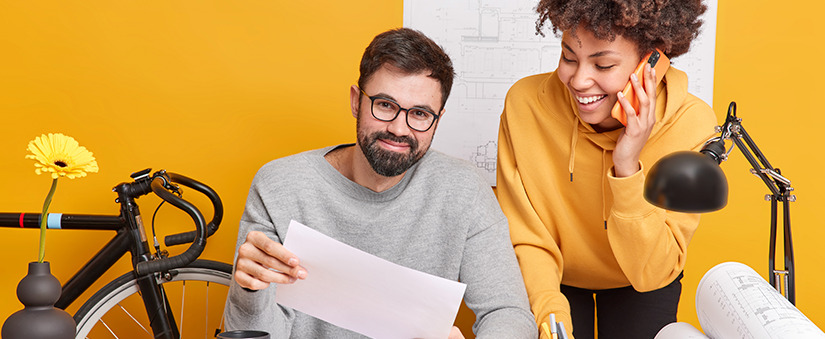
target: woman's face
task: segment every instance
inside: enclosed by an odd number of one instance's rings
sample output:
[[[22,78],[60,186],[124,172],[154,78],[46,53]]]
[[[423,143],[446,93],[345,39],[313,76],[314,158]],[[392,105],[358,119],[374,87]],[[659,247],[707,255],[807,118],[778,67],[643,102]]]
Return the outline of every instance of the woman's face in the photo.
[[[606,131],[613,130],[623,127],[619,121],[611,117],[610,112],[613,106],[617,101],[617,93],[621,91],[629,80],[630,75],[635,69],[641,59],[635,43],[619,35],[612,41],[598,39],[589,31],[580,26],[576,32],[576,36],[571,35],[569,31],[565,31],[562,38],[562,52],[557,71],[559,77],[569,90],[573,100],[577,104],[579,116],[598,131]]]

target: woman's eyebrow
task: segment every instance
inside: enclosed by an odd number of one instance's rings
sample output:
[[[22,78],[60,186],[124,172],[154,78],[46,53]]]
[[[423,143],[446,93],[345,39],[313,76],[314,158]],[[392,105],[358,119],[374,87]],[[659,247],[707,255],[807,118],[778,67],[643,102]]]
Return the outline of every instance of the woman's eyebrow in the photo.
[[[617,52],[610,50],[603,50],[605,51],[600,51],[592,54],[588,56],[590,58],[599,57],[611,54],[615,54]],[[562,45],[564,49],[566,49],[575,55],[576,53],[571,47],[564,42],[562,42]]]

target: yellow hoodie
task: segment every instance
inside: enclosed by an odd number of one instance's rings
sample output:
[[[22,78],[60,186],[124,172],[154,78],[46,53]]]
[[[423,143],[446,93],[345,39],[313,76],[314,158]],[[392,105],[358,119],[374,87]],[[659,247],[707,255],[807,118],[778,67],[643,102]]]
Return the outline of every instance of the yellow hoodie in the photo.
[[[699,215],[665,211],[646,202],[642,194],[646,171],[661,157],[678,150],[699,150],[705,141],[715,134],[716,116],[707,104],[687,92],[687,75],[671,66],[657,90],[656,121],[649,139],[640,156],[642,170],[628,177],[617,178],[612,175],[612,153],[618,137],[625,129],[599,133],[578,117],[576,106],[567,89],[555,73],[538,74],[520,80],[508,91],[500,125],[497,171],[497,196],[510,224],[511,238],[521,267],[532,309],[539,325],[552,311],[571,333],[570,305],[560,291],[559,284],[588,289],[606,289],[630,286],[641,292],[656,290],[672,282],[684,268],[688,244],[699,223]]]

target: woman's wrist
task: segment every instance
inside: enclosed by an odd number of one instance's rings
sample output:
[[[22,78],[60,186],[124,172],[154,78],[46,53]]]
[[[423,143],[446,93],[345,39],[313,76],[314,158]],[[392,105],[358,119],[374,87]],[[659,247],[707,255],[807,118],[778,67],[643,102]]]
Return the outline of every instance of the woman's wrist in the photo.
[[[638,159],[636,160],[624,162],[620,161],[618,162],[614,162],[613,171],[614,176],[618,178],[628,177],[638,172],[641,168]]]

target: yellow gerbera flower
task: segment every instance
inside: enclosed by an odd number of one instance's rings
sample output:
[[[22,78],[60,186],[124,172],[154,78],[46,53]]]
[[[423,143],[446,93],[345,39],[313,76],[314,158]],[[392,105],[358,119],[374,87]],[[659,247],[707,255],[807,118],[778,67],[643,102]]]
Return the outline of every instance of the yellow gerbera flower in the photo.
[[[72,179],[86,176],[89,173],[94,173],[98,172],[98,166],[92,153],[78,143],[74,138],[58,133],[54,134],[50,133],[47,135],[42,135],[29,142],[28,149],[32,154],[26,155],[26,158],[36,160],[35,167],[35,171],[38,175],[42,173],[50,173],[53,180],[64,176]]]

